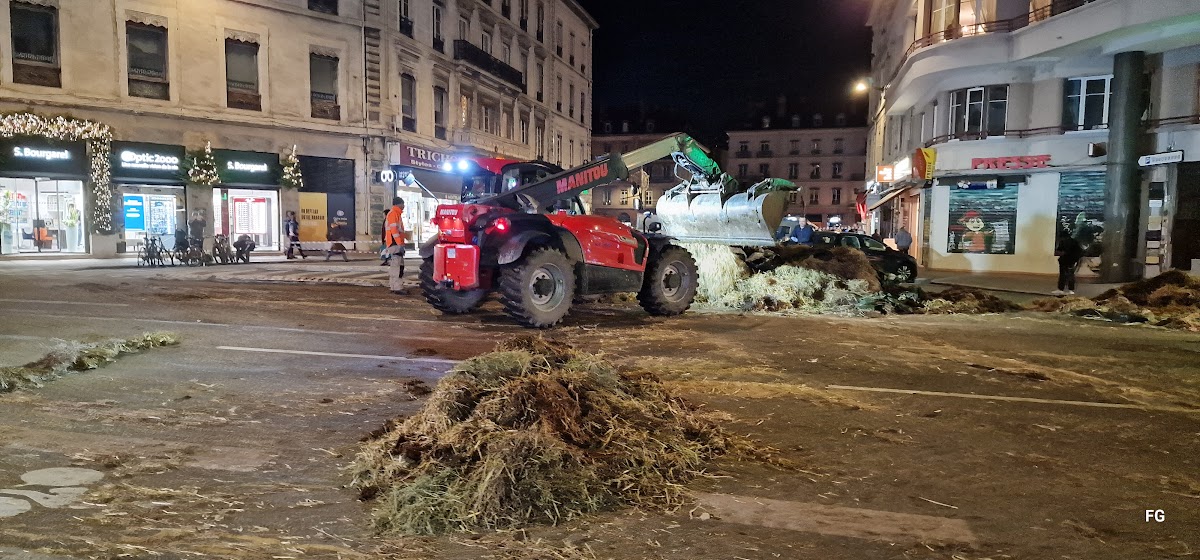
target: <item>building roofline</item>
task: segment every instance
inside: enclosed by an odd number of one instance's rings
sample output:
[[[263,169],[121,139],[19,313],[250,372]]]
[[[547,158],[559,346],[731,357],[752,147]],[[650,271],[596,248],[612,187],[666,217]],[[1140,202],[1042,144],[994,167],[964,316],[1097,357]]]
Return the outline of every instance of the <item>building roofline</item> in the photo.
[[[564,4],[579,16],[589,28],[593,31],[599,28],[598,22],[575,0],[562,0]]]
[[[808,132],[841,131],[848,130],[861,130],[865,131],[870,127],[865,126],[817,127],[794,127],[766,128],[741,128],[725,130],[726,134],[735,133],[775,132],[803,131]]]

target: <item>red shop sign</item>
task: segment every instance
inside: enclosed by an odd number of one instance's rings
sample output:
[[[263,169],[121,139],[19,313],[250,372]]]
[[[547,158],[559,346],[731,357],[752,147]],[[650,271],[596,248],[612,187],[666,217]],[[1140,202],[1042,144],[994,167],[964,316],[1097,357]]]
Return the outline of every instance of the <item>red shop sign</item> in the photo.
[[[1023,156],[1013,156],[989,158],[972,158],[972,169],[1019,169],[1042,168],[1049,167],[1051,155],[1045,155]]]

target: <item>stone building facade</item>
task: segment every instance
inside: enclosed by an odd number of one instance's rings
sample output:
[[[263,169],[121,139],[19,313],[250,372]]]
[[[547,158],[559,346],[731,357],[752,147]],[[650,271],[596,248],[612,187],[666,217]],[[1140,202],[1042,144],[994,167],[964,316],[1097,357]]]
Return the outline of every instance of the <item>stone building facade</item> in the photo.
[[[753,182],[768,177],[788,179],[796,183],[800,189],[792,195],[789,214],[825,227],[852,226],[859,221],[855,204],[864,184],[866,153],[866,128],[847,126],[844,114],[831,117],[815,115],[810,119],[797,115],[790,118],[762,117],[760,129],[727,131],[730,145],[721,166],[740,181]]]
[[[280,226],[284,211],[298,211],[305,241],[325,241],[328,227],[337,224],[345,240],[374,241],[393,193],[406,191],[403,175],[424,173],[448,200],[457,194],[459,178],[438,173],[440,160],[468,154],[569,162],[588,158],[591,102],[591,35],[597,24],[572,0],[217,0],[202,2],[155,0],[0,0],[0,28],[10,36],[0,44],[0,148],[13,157],[0,159],[0,255],[75,253],[108,256],[131,250],[149,232],[169,240],[193,221],[206,234],[252,235],[262,248],[281,249]],[[210,146],[217,177],[207,185],[189,179],[188,171]],[[300,189],[280,188],[284,165],[294,148],[305,183]],[[434,205],[418,198],[407,218],[415,240],[425,234],[415,230]]]
[[[1200,3],[1104,0],[874,0],[869,23],[873,30],[872,105],[870,169],[885,165],[892,173],[871,185],[878,227],[886,237],[905,225],[919,244],[918,258],[923,266],[950,270],[1056,274],[1055,237],[1064,230],[1089,248],[1081,275],[1112,273],[1112,282],[1157,273],[1167,267],[1194,268],[1193,259],[1200,259],[1200,108]]]

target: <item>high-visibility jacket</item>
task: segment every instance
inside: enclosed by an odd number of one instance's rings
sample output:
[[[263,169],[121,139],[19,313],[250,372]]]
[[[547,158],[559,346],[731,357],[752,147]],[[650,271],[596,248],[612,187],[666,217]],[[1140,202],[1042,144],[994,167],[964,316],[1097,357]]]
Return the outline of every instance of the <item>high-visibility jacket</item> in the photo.
[[[402,216],[403,212],[401,207],[394,205],[388,213],[385,220],[386,246],[390,247],[397,244],[403,244],[405,235],[403,225],[403,220]]]

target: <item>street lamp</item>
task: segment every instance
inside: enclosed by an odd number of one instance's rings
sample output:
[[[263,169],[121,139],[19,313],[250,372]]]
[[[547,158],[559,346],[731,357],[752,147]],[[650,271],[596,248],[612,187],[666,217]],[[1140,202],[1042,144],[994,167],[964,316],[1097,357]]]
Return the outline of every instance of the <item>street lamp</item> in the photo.
[[[866,80],[859,80],[854,86],[854,92],[859,93],[863,93],[865,92],[870,88]]]

